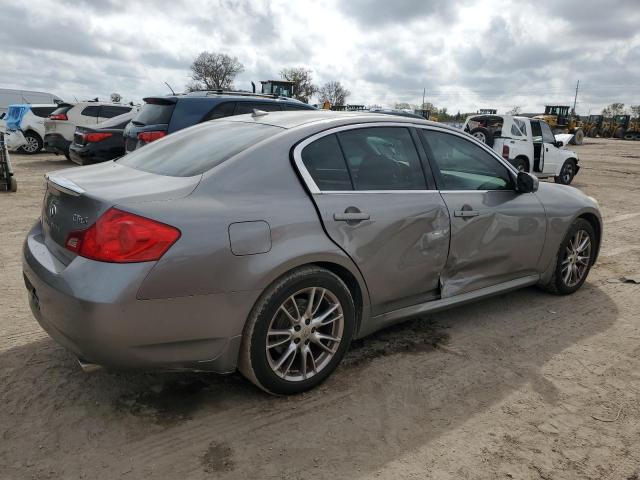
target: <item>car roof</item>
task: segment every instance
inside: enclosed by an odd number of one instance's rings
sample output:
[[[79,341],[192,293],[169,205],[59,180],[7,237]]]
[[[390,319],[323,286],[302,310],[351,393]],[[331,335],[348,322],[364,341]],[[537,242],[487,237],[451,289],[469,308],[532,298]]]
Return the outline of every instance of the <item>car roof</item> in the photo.
[[[213,91],[196,91],[192,92],[170,95],[166,95],[145,97],[143,100],[148,103],[150,100],[163,101],[173,103],[183,100],[200,100],[207,99],[211,101],[223,100],[238,101],[260,101],[295,104],[299,104],[311,106],[299,100],[290,97],[278,96],[274,95],[249,92],[235,92]]]
[[[376,122],[387,122],[437,126],[455,131],[459,130],[440,123],[428,121],[424,119],[372,112],[342,112],[326,110],[304,110],[300,111],[270,112],[257,116],[250,114],[223,118],[226,121],[260,123],[288,129],[306,125],[323,123],[330,127],[334,125]]]

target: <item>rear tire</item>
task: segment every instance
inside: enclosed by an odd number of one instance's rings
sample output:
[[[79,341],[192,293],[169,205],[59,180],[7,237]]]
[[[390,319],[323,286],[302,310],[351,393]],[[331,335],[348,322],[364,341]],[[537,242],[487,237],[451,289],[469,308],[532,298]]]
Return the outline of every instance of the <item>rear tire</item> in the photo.
[[[553,275],[547,283],[540,286],[547,291],[554,294],[563,295],[571,294],[578,290],[584,283],[595,260],[597,241],[592,225],[584,219],[580,218],[573,222],[558,249]]]
[[[470,131],[470,134],[483,143],[484,143],[490,147],[493,147],[494,142],[494,138],[493,134],[489,129],[482,127],[477,127]]]
[[[14,176],[11,176],[9,180],[9,191],[12,192],[16,192],[17,190],[17,181]]]
[[[582,145],[584,140],[584,133],[582,129],[577,129],[574,134],[573,140],[575,145]]]
[[[39,153],[43,147],[43,141],[41,137],[36,133],[32,131],[28,131],[23,135],[27,143],[21,147],[20,147],[19,151],[24,154],[31,155]]]
[[[619,139],[623,138],[624,134],[624,130],[623,127],[617,127],[614,133],[614,137]]]
[[[572,159],[566,160],[561,169],[560,175],[555,177],[554,178],[555,183],[566,185],[570,185],[576,173],[576,162]]]
[[[268,393],[283,395],[296,394],[313,388],[326,379],[335,369],[342,359],[350,344],[355,324],[355,309],[352,296],[348,288],[340,278],[328,270],[315,266],[307,266],[289,272],[265,290],[255,305],[246,323],[241,349],[238,368],[247,379]]]
[[[625,133],[624,138],[626,140],[634,140],[636,138],[636,134],[632,133]]]

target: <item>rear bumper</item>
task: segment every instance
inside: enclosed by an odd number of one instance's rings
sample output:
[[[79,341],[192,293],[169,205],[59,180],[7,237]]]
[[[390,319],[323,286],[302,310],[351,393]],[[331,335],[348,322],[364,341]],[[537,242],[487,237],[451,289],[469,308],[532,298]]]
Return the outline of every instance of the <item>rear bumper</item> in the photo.
[[[41,226],[38,222],[28,235],[23,248],[23,271],[32,312],[44,330],[57,342],[72,352],[84,362],[114,368],[197,370],[227,373],[235,370],[246,315],[260,292],[242,292],[147,300],[137,299],[137,292],[144,279],[154,266],[153,262],[130,264],[107,264],[78,257],[66,266],[57,260],[43,243]]]
[[[102,150],[91,145],[79,145],[75,143],[71,143],[69,147],[69,158],[75,163],[79,165],[87,165],[105,162],[123,156],[120,152],[115,153],[111,150]]]
[[[67,140],[60,134],[55,133],[45,134],[44,141],[44,149],[48,152],[65,155],[68,154],[71,142]]]

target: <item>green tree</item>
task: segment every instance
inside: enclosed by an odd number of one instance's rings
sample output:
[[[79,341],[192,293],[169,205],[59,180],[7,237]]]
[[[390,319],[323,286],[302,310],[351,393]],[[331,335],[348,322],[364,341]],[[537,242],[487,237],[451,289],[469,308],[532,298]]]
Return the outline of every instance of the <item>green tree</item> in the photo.
[[[282,79],[293,82],[293,97],[306,103],[308,103],[312,96],[318,89],[313,83],[311,70],[300,67],[284,69],[279,73]]]
[[[244,66],[238,61],[237,57],[232,57],[223,53],[215,53],[203,51],[196,57],[191,66],[192,83],[187,86],[188,91],[203,90],[231,90],[233,87],[233,82],[236,76],[244,71]]]

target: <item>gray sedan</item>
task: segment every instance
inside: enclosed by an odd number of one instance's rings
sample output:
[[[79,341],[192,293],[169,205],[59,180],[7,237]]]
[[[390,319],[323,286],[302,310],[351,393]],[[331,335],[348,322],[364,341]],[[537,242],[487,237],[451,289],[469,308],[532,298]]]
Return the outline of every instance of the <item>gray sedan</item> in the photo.
[[[597,257],[602,235],[602,222],[596,201],[572,187],[545,183],[516,170],[493,151],[461,131],[417,119],[375,114],[323,112],[259,112],[205,123],[163,138],[115,162],[59,171],[48,176],[42,214],[24,243],[24,275],[33,313],[45,331],[75,354],[85,367],[190,369],[226,373],[239,369],[252,383],[273,394],[292,394],[316,386],[335,370],[352,340],[406,319],[530,285],[539,285],[556,294],[571,294],[581,287]]]

